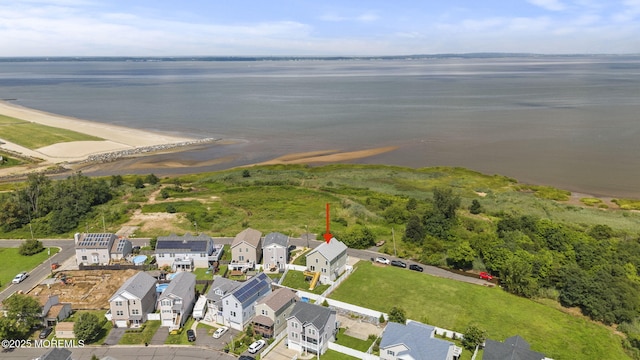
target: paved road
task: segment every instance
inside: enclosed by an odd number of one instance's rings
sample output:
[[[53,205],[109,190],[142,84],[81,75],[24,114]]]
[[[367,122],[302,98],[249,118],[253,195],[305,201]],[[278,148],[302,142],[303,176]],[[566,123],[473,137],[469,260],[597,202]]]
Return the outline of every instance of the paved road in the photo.
[[[95,354],[99,358],[103,358],[109,356],[119,360],[158,360],[191,360],[202,359],[225,360],[238,360],[233,356],[203,347],[191,346],[179,346],[174,345],[170,346],[123,346],[113,346],[72,348],[72,359],[90,359]],[[12,351],[6,351],[0,352],[0,358],[4,360],[11,359],[15,360],[34,359],[44,354],[48,349],[32,349],[15,349]]]

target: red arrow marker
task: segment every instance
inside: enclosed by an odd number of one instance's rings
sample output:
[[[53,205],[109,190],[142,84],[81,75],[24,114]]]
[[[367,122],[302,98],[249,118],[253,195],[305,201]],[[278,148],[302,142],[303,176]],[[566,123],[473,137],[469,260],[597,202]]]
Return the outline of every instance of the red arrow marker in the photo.
[[[330,220],[329,203],[327,203],[326,206],[326,232],[324,235],[324,237],[327,243],[330,243],[330,241],[333,236],[330,232]]]

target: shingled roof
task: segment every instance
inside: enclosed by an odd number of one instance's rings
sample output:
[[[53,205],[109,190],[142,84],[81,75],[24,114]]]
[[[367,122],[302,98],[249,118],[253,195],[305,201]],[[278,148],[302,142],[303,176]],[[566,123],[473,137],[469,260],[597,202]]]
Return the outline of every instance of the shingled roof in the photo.
[[[236,235],[233,241],[231,246],[232,248],[243,242],[245,242],[249,244],[255,248],[257,248],[262,236],[262,232],[251,228],[247,228]]]

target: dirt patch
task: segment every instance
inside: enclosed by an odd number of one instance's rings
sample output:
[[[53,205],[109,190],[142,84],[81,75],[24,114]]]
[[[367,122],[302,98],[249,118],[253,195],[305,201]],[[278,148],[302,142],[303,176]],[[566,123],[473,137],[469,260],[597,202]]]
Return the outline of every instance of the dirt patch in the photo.
[[[173,213],[143,213],[138,209],[133,214],[128,222],[122,225],[123,228],[129,226],[134,226],[138,227],[139,231],[146,232],[152,232],[160,230],[169,233],[177,233],[183,230],[178,226],[177,226],[184,218],[183,214]]]
[[[100,309],[105,310],[109,308],[108,300],[120,287],[127,279],[139,272],[138,270],[131,269],[129,270],[85,270],[63,271],[56,274],[56,278],[60,280],[63,275],[68,279],[67,284],[57,281],[53,284],[49,285],[37,285],[29,294],[45,301],[50,295],[58,295],[61,303],[71,303],[72,310],[95,310]]]
[[[597,208],[597,206],[589,206],[583,203],[580,199],[586,198],[590,198],[602,200],[602,204],[606,205],[609,208],[605,209],[599,208],[602,210],[615,210],[620,209],[618,205],[612,201],[615,198],[608,197],[604,197],[596,196],[584,193],[572,192],[570,196],[569,200],[562,202],[570,205],[579,206],[587,208]]]

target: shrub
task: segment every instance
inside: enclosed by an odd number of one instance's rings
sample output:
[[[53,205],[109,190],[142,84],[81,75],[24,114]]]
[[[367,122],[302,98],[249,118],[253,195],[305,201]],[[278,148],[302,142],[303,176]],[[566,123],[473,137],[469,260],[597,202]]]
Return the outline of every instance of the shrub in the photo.
[[[20,245],[19,251],[20,255],[26,256],[30,256],[38,253],[44,250],[44,248],[42,242],[38,240],[33,239],[29,239]]]

